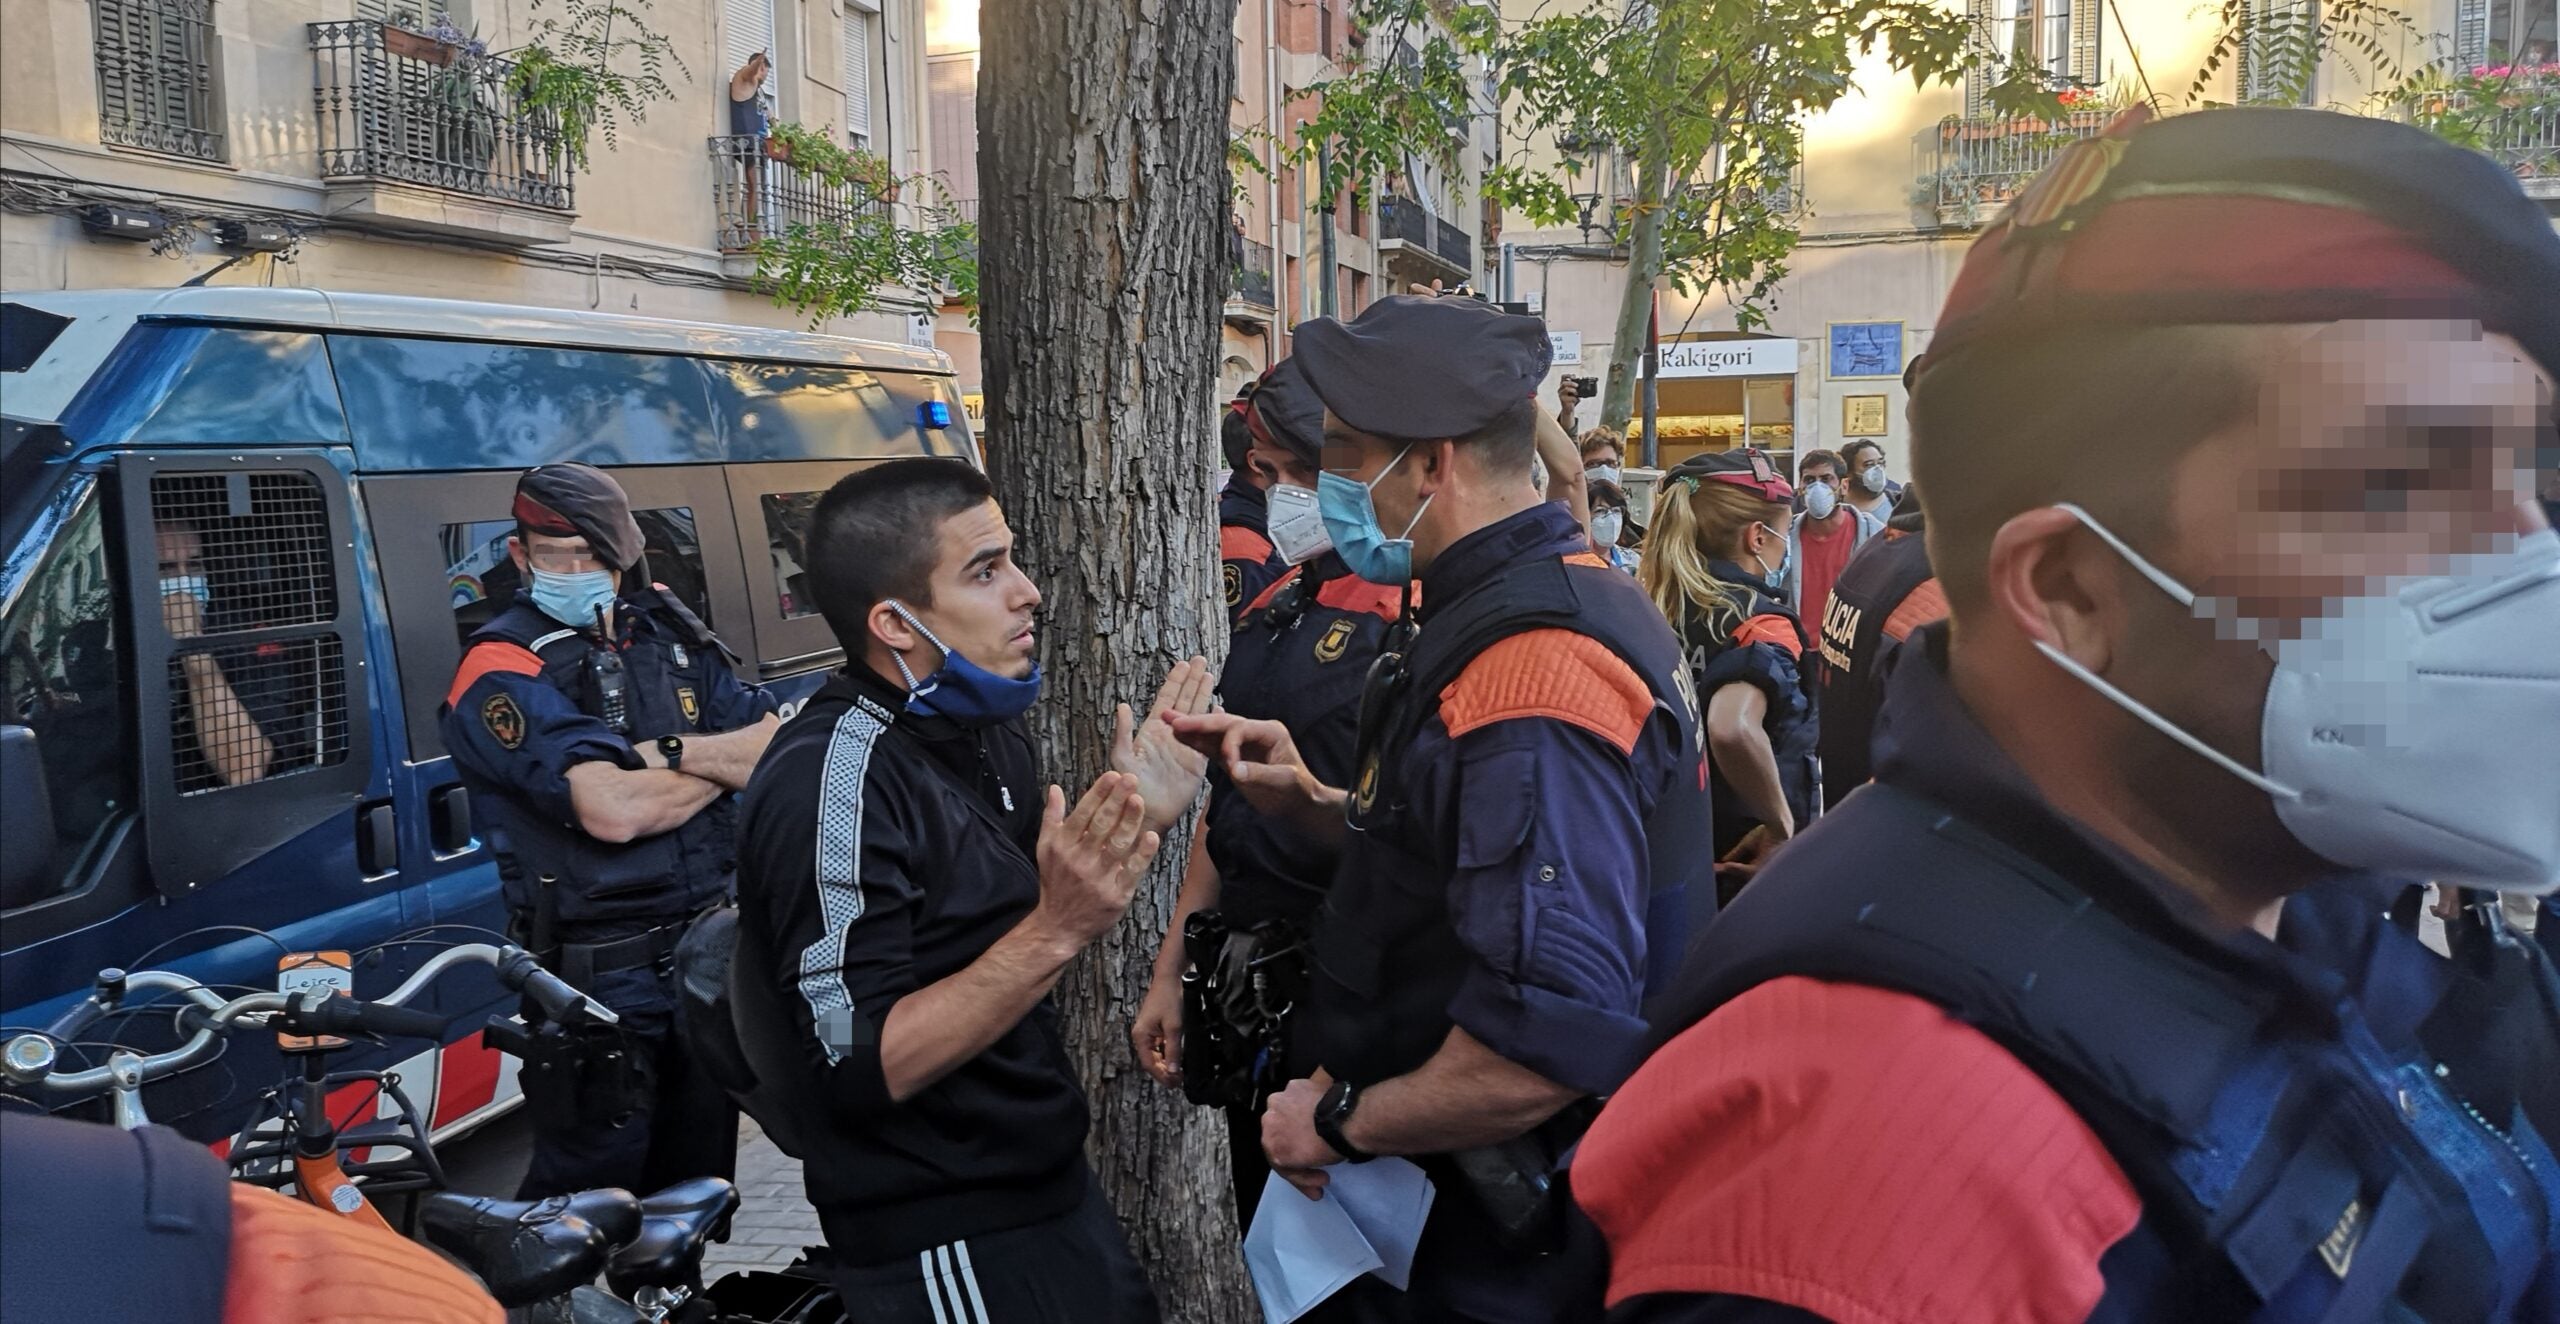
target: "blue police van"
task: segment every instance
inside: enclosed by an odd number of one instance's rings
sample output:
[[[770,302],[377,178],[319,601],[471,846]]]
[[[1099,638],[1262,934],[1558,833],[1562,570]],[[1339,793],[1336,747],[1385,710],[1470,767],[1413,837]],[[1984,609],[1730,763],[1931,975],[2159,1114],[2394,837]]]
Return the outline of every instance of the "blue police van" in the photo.
[[[211,985],[274,988],[289,954],[350,952],[356,995],[380,996],[440,947],[505,930],[497,871],[437,725],[465,635],[508,602],[517,575],[504,550],[514,477],[534,463],[583,459],[620,479],[647,535],[649,568],[745,659],[740,672],[797,702],[841,656],[807,594],[799,558],[807,514],[832,481],[866,463],[920,454],[979,460],[948,358],[931,350],[796,333],[448,301],[266,287],[10,294],[0,312],[0,918],[0,1025],[41,1028],[85,994],[102,967],[172,967]],[[440,1139],[466,1131],[515,1103],[514,1060],[481,1045],[476,1026],[513,1008],[490,977],[437,985],[455,1040],[434,1050],[357,1049],[346,1065],[392,1072]],[[273,1049],[239,1041],[228,1058],[145,1095],[153,1116],[219,1144],[278,1071]],[[166,1005],[108,1029],[130,1044],[170,1030]],[[389,1101],[356,1096],[343,1105],[367,1117]]]

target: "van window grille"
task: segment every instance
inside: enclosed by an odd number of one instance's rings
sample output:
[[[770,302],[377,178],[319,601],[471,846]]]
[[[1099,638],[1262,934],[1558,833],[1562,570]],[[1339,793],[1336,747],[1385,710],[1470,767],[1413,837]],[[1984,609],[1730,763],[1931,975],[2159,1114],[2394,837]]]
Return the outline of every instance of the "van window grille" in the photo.
[[[205,793],[344,761],[348,751],[349,679],[344,649],[331,627],[339,613],[328,509],[315,479],[302,473],[163,474],[152,479],[153,537],[158,564],[160,623],[173,643],[167,676],[177,787],[181,794]]]

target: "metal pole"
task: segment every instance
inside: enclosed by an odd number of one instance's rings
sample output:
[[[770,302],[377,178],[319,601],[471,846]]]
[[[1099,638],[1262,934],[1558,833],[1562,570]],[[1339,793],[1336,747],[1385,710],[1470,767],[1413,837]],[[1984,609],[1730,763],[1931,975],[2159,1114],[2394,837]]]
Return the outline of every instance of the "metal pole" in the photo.
[[[1658,384],[1660,353],[1659,324],[1659,295],[1655,293],[1648,317],[1642,384],[1642,454],[1645,467],[1659,468],[1658,409]]]
[[[1320,291],[1320,315],[1327,317],[1338,316],[1339,281],[1335,208],[1326,208],[1322,214],[1321,248],[1322,256],[1322,283]],[[1317,189],[1320,194],[1324,181],[1329,178],[1330,150],[1329,141],[1319,144]]]

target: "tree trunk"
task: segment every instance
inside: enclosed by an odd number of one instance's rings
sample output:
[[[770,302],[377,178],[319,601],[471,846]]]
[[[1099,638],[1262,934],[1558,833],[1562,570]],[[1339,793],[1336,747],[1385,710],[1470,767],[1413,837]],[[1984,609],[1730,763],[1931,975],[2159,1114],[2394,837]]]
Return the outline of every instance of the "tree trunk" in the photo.
[[[992,474],[1028,571],[1046,595],[1040,644],[1047,690],[1031,717],[1048,778],[1077,793],[1104,769],[1112,705],[1125,700],[1141,711],[1172,664],[1196,653],[1222,658],[1226,633],[1215,553],[1212,418],[1230,192],[1226,159],[1234,0],[991,0],[982,10],[984,74],[979,83],[982,315]],[[1172,1322],[1214,1324],[1245,1320],[1252,1307],[1228,1200],[1224,1118],[1150,1082],[1135,1066],[1127,1035],[1175,899],[1189,824],[1169,836],[1127,919],[1070,968],[1057,993],[1069,1042],[1094,1108],[1088,1153]]]
[[[1664,270],[1664,206],[1671,169],[1672,140],[1670,126],[1658,114],[1638,146],[1635,174],[1636,195],[1629,235],[1629,264],[1613,336],[1610,367],[1603,388],[1601,425],[1628,435],[1631,453],[1637,446],[1629,428],[1656,286]],[[1657,14],[1650,75],[1654,87],[1671,86],[1678,71],[1686,25],[1675,15]]]

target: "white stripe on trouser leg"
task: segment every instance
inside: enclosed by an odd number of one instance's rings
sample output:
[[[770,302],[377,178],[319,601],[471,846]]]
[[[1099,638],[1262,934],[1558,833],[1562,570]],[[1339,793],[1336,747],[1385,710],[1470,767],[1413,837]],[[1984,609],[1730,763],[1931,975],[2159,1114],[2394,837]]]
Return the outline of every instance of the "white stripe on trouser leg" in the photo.
[[[992,1324],[991,1317],[984,1305],[965,1238],[953,1243],[962,1280],[966,1288],[968,1300],[980,1324]]]
[[[951,1313],[957,1324],[983,1324],[982,1315],[969,1309],[962,1292],[958,1272],[953,1263],[952,1246],[947,1244],[935,1251],[941,1270],[941,1281],[949,1299]]]
[[[919,1252],[921,1283],[930,1305],[936,1324],[952,1324],[945,1309],[933,1249]]]

